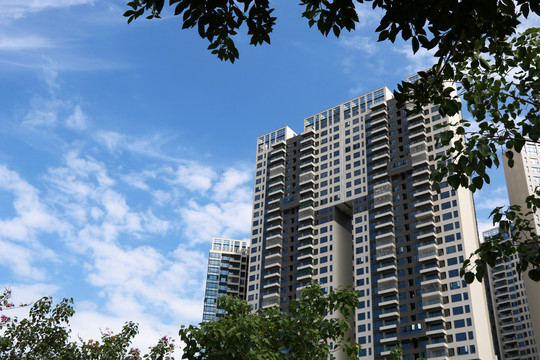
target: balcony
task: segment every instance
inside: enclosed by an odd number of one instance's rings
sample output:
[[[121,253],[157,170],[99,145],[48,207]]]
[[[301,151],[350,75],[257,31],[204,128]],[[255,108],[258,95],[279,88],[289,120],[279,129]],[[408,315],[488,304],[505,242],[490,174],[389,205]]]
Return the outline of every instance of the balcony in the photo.
[[[395,248],[391,248],[387,249],[384,249],[376,252],[376,259],[377,261],[381,261],[389,259],[396,259],[396,257]]]
[[[433,205],[433,201],[430,195],[429,196],[425,196],[421,198],[418,196],[417,200],[414,201],[414,206],[415,208],[419,208],[425,206],[431,206]]]
[[[274,222],[276,223],[269,224],[266,228],[265,230],[268,232],[272,232],[280,230],[282,230],[283,226],[282,226],[281,222]]]
[[[314,172],[312,171],[311,171],[301,175],[300,174],[299,185],[305,185],[309,183],[315,183],[316,177]]]
[[[447,360],[448,358],[448,354],[446,350],[435,350],[431,351],[427,351],[427,358],[431,360]]]
[[[268,300],[264,300],[261,305],[261,308],[266,309],[275,306],[279,305],[279,297],[276,299],[272,298]]]
[[[302,233],[297,236],[297,241],[302,242],[300,241],[311,240],[313,239],[313,235],[312,232],[304,232],[306,233]]]
[[[303,270],[299,270],[297,271],[296,280],[300,281],[310,279],[312,276],[313,271],[312,267],[308,267],[310,268],[304,268]]]
[[[279,165],[271,167],[268,172],[269,173],[268,180],[270,180],[278,177],[283,176],[283,175],[285,171],[285,165],[281,164],[279,164]]]
[[[313,250],[315,248],[314,244],[310,241],[303,243],[297,246],[297,250],[299,251],[303,251],[308,249]]]
[[[266,206],[266,213],[267,215],[272,214],[272,215],[279,214],[281,213],[281,209],[279,205],[279,204],[276,203],[274,206]]]
[[[303,262],[302,262],[296,265],[297,272],[298,271],[308,269],[313,269],[314,266],[313,265],[312,261],[308,260]]]
[[[423,300],[422,303],[422,307],[424,311],[438,309],[442,309],[443,307],[443,305],[440,297],[434,297],[436,298],[431,298]]]
[[[400,304],[399,303],[397,296],[393,295],[391,296],[383,297],[379,303],[379,307],[394,306],[394,307]],[[379,330],[383,330],[382,328]]]
[[[284,190],[283,186],[279,185],[278,186],[274,186],[269,188],[267,192],[268,196],[276,194],[275,195],[281,194],[282,196],[284,192]]]
[[[379,241],[376,242],[376,248],[377,252],[382,251],[380,252],[385,251],[382,249],[387,249],[391,250],[395,252],[395,239],[392,237],[386,237],[388,238],[384,238]]]
[[[397,293],[398,291],[398,285],[397,281],[393,281],[395,282],[386,282],[380,286],[378,286],[378,294],[380,295],[392,293]]]
[[[380,116],[386,119],[386,117],[388,114],[388,109],[387,111],[386,103],[382,102],[374,105],[370,108],[371,112],[371,119],[376,118]]]
[[[388,287],[386,286],[391,286],[393,287],[397,282],[397,276],[395,275],[390,274],[378,279],[377,284],[377,285],[379,289],[384,288]]]
[[[311,139],[305,139],[307,140],[302,140],[306,142],[304,143],[302,143],[300,151],[301,151],[301,154],[304,154],[308,152],[313,152],[315,149],[315,142]]]
[[[384,334],[383,336],[380,340],[381,343],[384,344],[393,342],[397,342],[397,333],[395,332],[390,332],[392,333]]]
[[[426,133],[424,129],[422,128],[423,129],[416,130],[412,132],[409,133],[409,141],[413,142],[415,140],[422,139],[426,137]]]
[[[434,229],[430,229],[432,230],[428,230],[422,231],[417,233],[417,238],[415,238],[419,241],[428,239],[433,238],[435,238],[435,234]]]
[[[308,248],[307,247],[308,251],[298,254],[297,259],[298,260],[300,261],[309,259],[312,260],[314,259],[314,256],[311,250],[313,250]]]
[[[383,195],[375,197],[374,202],[374,206],[377,208],[388,206],[392,206],[393,204],[393,200],[391,195]]]
[[[395,263],[386,263],[388,264],[384,264],[376,269],[378,273],[383,273],[389,271],[397,271],[397,267]]]
[[[376,163],[371,166],[370,174],[372,172],[380,171],[378,170],[386,169],[388,165],[388,162],[386,161],[383,161]]]
[[[420,129],[424,129],[425,125],[424,124],[423,119],[418,119],[418,121],[410,122],[409,120],[408,125],[408,129],[409,131],[413,132]]]
[[[273,196],[275,197],[268,198],[266,204],[266,206],[279,205],[280,202],[282,198],[279,196]]]
[[[273,269],[275,270],[267,271],[263,272],[263,279],[265,279],[278,278],[279,280],[281,272],[280,269]]]
[[[432,194],[431,187],[429,186],[424,186],[426,187],[416,188],[416,189],[414,193],[414,197],[417,198],[428,195],[431,196]]]
[[[423,274],[425,275],[430,273],[437,272],[438,274],[439,270],[438,263],[433,263],[431,264],[427,264],[421,267],[419,272],[421,273],[419,274]]]
[[[307,152],[305,153],[301,153],[300,160],[301,161],[314,160],[316,155],[311,152]]]
[[[417,185],[416,181],[423,180],[425,177],[426,179],[424,180],[429,180],[430,171],[428,167],[426,166],[427,167],[423,167],[416,169],[415,170],[412,175],[415,181],[413,184],[413,186],[417,186]]]
[[[428,350],[432,349],[431,350],[439,349],[439,350],[448,348],[448,344],[446,342],[444,337],[440,337],[442,338],[436,338],[429,340],[427,346],[426,344],[426,349]]]
[[[388,330],[392,330],[397,328],[397,321],[390,321],[383,323],[385,325],[380,326],[379,330],[382,331]],[[389,324],[386,324],[387,323]]]
[[[272,241],[278,239],[281,241],[282,236],[281,232],[274,232],[276,233],[271,233],[266,235],[266,240],[267,242]]]
[[[440,284],[438,283],[433,283],[429,284],[424,286],[424,284],[421,289],[422,293],[422,298],[428,300],[432,298],[438,298],[442,297],[442,293]]]
[[[429,251],[423,252],[418,254],[418,260],[421,262],[426,262],[434,260],[438,261],[439,260],[437,251],[433,250],[435,251]]]
[[[316,229],[315,228],[311,221],[305,221],[307,222],[300,223],[298,226],[298,231],[312,230]]]
[[[444,318],[442,314],[443,313],[437,312],[436,313],[428,314],[424,320],[426,324],[427,325],[435,323],[442,323],[444,322]]]
[[[271,261],[269,260],[265,260],[265,261],[263,269],[270,269],[281,268],[281,261],[280,257],[275,259]]]
[[[263,255],[266,263],[269,263],[277,260],[280,261],[281,259],[281,251],[279,250],[274,250],[274,251],[266,253]]]
[[[388,123],[387,116],[386,118],[387,112],[385,111],[379,111],[381,112],[376,112],[369,120],[370,127],[373,128],[383,124],[387,124]]]
[[[280,287],[280,283],[279,278],[276,278],[276,279],[265,281],[264,280],[261,284],[263,289],[265,290],[274,288],[278,288]]]
[[[423,169],[421,173],[419,175],[415,180],[412,185],[415,188],[426,186],[426,185],[430,185],[429,176],[429,170],[425,170]]]
[[[300,169],[304,169],[311,168],[315,165],[313,161],[311,160],[305,160],[307,161],[302,161],[300,164]]]
[[[438,324],[440,325],[432,325],[427,327],[426,330],[426,335],[429,336],[446,336],[446,331],[443,324]]]
[[[372,157],[377,155],[374,154],[381,152],[385,152],[387,154],[390,148],[389,143],[386,143],[382,142],[384,143],[379,143],[371,147],[369,154],[373,155],[372,156]]]
[[[388,152],[386,150],[385,152],[381,152],[377,154],[374,154],[371,159],[374,162],[381,160],[387,160],[387,162],[390,158],[390,156]]]
[[[308,220],[313,220],[315,215],[315,213],[313,209],[311,208],[305,208],[307,209],[300,210],[298,214],[298,221],[300,222]]]
[[[372,147],[380,145],[380,143],[387,143],[389,142],[389,138],[387,134],[382,134],[375,137],[372,137],[368,139],[367,144],[368,147]]]
[[[397,307],[393,308],[383,309],[383,310],[379,316],[379,319],[386,319],[399,317],[399,313]]]
[[[372,220],[378,220],[382,219],[387,218],[391,219],[392,222],[393,218],[393,214],[394,216],[393,210],[392,208],[388,208],[381,211],[376,212],[371,214],[373,218]]]
[[[436,243],[434,242],[426,242],[419,245],[418,250],[419,253],[436,251],[438,248]]]
[[[423,220],[417,222],[416,226],[416,230],[421,231],[427,230],[427,229],[436,227],[435,226],[435,223],[433,219],[434,218],[427,218]]]
[[[415,214],[415,218],[419,221],[426,218],[433,218],[435,214],[430,206],[429,208],[418,209],[416,213]]]
[[[285,156],[286,152],[285,149],[278,149],[277,152],[272,152],[268,161],[269,164],[273,165],[280,162],[285,162]]]

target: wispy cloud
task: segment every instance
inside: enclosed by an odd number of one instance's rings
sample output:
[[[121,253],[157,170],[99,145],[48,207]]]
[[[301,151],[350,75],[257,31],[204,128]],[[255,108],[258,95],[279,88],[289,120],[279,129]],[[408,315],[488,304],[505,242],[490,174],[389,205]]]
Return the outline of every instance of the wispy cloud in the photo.
[[[76,105],[74,109],[72,114],[67,118],[66,122],[66,126],[69,128],[76,130],[84,130],[87,126],[87,117],[83,112],[80,106],[81,105]]]
[[[62,8],[93,3],[93,0],[41,0],[37,1],[33,0],[4,0],[2,3],[2,14],[0,18],[16,19],[24,17],[29,14],[39,12],[51,8]]]
[[[44,259],[55,259],[55,253],[38,240],[38,235],[66,232],[67,226],[51,213],[51,209],[43,203],[37,190],[15,172],[0,164],[0,192],[6,192],[12,195],[14,199],[12,205],[15,212],[15,216],[0,220],[0,264],[4,265],[23,278],[43,279],[44,275],[42,270],[34,264]]]
[[[406,43],[399,47],[392,48],[393,50],[400,54],[404,55],[406,61],[403,65],[404,72],[405,76],[409,76],[415,72],[427,69],[434,65],[436,62],[434,55],[437,49],[428,50],[421,48],[414,54],[410,44]]]
[[[345,35],[345,34],[339,38],[339,44],[345,48],[354,51],[370,56],[372,56],[377,53],[378,49],[378,45],[371,37],[358,35]]]
[[[51,40],[40,36],[32,36],[18,37],[14,36],[12,37],[6,37],[0,40],[0,51],[12,51],[31,50],[47,48],[53,47],[54,45]]]
[[[181,162],[182,160],[164,153],[161,149],[163,145],[174,139],[174,135],[165,135],[158,133],[143,137],[135,137],[108,130],[99,130],[92,134],[93,139],[98,143],[105,147],[109,151],[116,154],[126,152],[140,155],[146,157],[175,162]]]

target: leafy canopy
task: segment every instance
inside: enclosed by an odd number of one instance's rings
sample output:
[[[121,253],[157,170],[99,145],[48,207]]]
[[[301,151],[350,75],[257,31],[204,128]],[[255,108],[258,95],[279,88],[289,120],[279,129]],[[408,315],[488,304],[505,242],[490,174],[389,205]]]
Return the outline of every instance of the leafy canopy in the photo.
[[[161,338],[155,346],[151,348],[147,354],[141,355],[140,349],[130,347],[134,337],[138,332],[138,325],[132,322],[127,322],[120,333],[114,334],[109,331],[103,332],[100,340],[92,340],[84,341],[80,338],[78,342],[70,340],[70,334],[69,321],[74,314],[73,299],[63,299],[59,304],[53,305],[51,297],[43,297],[31,306],[28,317],[23,319],[13,318],[3,315],[0,324],[0,359],[7,360],[137,360],[145,359],[152,360],[174,360],[171,355],[174,350],[173,340],[167,337]],[[9,300],[11,292],[7,290],[0,296],[0,300]]]
[[[328,359],[336,351],[344,351],[351,360],[357,359],[361,348],[355,341],[353,332],[349,338],[350,320],[358,303],[358,295],[351,289],[334,290],[325,296],[319,284],[313,283],[304,289],[298,299],[291,301],[287,313],[282,311],[277,307],[251,312],[249,304],[235,297],[223,297],[219,299],[219,307],[225,310],[226,315],[212,322],[202,323],[198,326],[182,327],[179,333],[181,340],[186,344],[182,359],[195,360],[220,360],[225,359],[236,360],[275,360],[288,359],[303,360]]]

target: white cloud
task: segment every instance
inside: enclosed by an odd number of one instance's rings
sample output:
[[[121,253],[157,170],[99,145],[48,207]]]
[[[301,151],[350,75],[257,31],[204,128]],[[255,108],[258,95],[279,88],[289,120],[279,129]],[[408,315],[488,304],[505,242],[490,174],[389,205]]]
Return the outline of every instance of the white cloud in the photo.
[[[347,35],[343,34],[339,39],[339,44],[347,49],[371,56],[377,53],[379,49],[377,44],[371,37],[358,35]]]
[[[101,130],[93,134],[94,140],[106,148],[111,152],[117,153],[121,151],[125,151],[147,157],[155,158],[161,160],[176,162],[181,161],[177,158],[168,156],[163,153],[160,149],[161,145],[171,140],[172,136],[165,136],[161,134],[155,134],[146,137],[140,138],[129,136],[112,131],[105,131]]]
[[[0,191],[5,191],[13,195],[14,199],[12,204],[14,211],[14,216],[0,220],[0,263],[11,269],[16,276],[27,278],[42,279],[46,276],[44,270],[36,267],[35,263],[46,259],[54,262],[57,255],[38,240],[38,234],[43,236],[44,233],[63,233],[67,230],[67,226],[51,214],[51,209],[41,201],[37,190],[13,171],[4,166],[0,165]]]
[[[416,72],[424,70],[429,68],[435,64],[437,60],[433,57],[437,49],[426,50],[428,49],[421,48],[414,54],[410,44],[406,43],[400,47],[394,47],[393,50],[405,56],[406,61],[403,65],[404,73],[408,76]]]
[[[0,190],[11,192],[14,196],[13,206],[17,216],[10,219],[0,219],[0,238],[9,239],[20,241],[30,241],[37,231],[53,232],[63,228],[62,224],[52,215],[47,207],[40,201],[37,190],[13,171],[4,166],[0,165]]]
[[[8,18],[16,19],[24,17],[31,13],[39,12],[51,8],[61,8],[86,4],[92,4],[94,0],[3,0],[2,5],[2,14],[0,18]]]
[[[179,166],[175,171],[174,178],[171,183],[180,185],[192,191],[207,191],[212,185],[213,180],[218,176],[212,168],[193,162],[188,162]]]
[[[180,207],[179,211],[186,236],[192,244],[208,242],[214,236],[220,236],[230,238],[237,238],[249,233],[252,203],[252,175],[250,170],[237,168],[224,170],[213,185],[209,176],[207,177],[205,189],[212,189],[202,198],[191,198],[186,205]]]
[[[69,128],[77,130],[84,130],[87,126],[87,118],[85,114],[83,112],[80,106],[81,105],[76,105],[74,109],[72,114],[67,118],[66,122],[66,126]]]
[[[509,204],[508,198],[505,196],[492,196],[495,194],[485,194],[481,193],[477,195],[475,193],[475,207],[480,210],[491,210],[497,207],[504,206],[508,206]]]
[[[55,127],[58,122],[58,114],[61,108],[62,108],[66,105],[62,101],[53,99],[43,100],[45,99],[34,99],[30,105],[30,109],[25,116],[22,122],[22,125],[30,128],[45,127]]]
[[[0,39],[0,51],[12,51],[29,50],[47,48],[52,47],[53,43],[49,39],[39,36],[29,36],[19,37],[11,36]]]
[[[379,8],[373,9],[370,3],[356,3],[356,11],[359,19],[359,23],[356,28],[374,28],[368,30],[373,31],[379,24],[381,19],[384,15],[384,10]]]
[[[220,200],[228,198],[232,196],[240,196],[245,197],[246,194],[235,194],[239,191],[244,191],[246,190],[244,186],[251,178],[251,173],[249,170],[245,169],[240,170],[232,168],[227,170],[222,173],[217,182],[213,187],[213,191],[217,200]]]
[[[521,33],[530,28],[535,27],[540,27],[540,16],[535,14],[531,12],[528,18],[525,18],[521,17],[520,19],[521,23],[517,28],[517,33]]]

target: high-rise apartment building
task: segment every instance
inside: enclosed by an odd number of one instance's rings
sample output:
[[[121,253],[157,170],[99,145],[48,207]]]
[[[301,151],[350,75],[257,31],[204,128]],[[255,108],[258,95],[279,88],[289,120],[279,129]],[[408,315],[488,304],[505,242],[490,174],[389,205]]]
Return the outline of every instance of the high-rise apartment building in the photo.
[[[540,185],[540,145],[532,142],[527,142],[519,154],[514,153],[514,165],[511,169],[504,160],[504,164],[505,176],[510,203],[522,206],[523,212],[529,211],[525,204],[526,197],[534,193],[535,189]],[[523,281],[525,286],[528,303],[532,305],[529,309],[535,336],[536,343],[539,343],[540,329],[540,306],[533,306],[540,303],[540,284],[531,280],[526,274],[523,274]],[[531,215],[529,219],[534,226],[538,235],[540,228],[540,218],[538,213]]]
[[[205,294],[203,313],[203,322],[211,321],[220,316],[223,315],[223,311],[217,308],[217,304],[219,297],[227,295],[234,295],[246,300],[246,288],[248,257],[249,245],[247,241],[235,240],[218,238],[214,237],[212,240],[211,249],[209,255]]]
[[[439,194],[431,189],[429,174],[436,155],[444,150],[435,144],[441,130],[436,125],[460,119],[440,116],[437,106],[426,106],[421,113],[409,115],[397,107],[391,92],[384,87],[305,118],[303,133],[297,134],[287,127],[269,133],[258,138],[247,300],[254,309],[279,305],[285,307],[310,280],[317,280],[327,291],[340,286],[352,285],[361,293],[353,325],[356,338],[363,348],[362,356],[367,359],[384,359],[396,345],[403,349],[404,359],[414,359],[421,356],[431,359],[494,359],[492,336],[484,336],[490,327],[485,293],[482,283],[467,285],[459,276],[460,263],[479,246],[472,195],[467,189],[452,190],[445,182]]]
[[[493,324],[495,328],[495,342],[502,360],[520,359],[525,360],[538,360],[538,355],[525,287],[523,277],[516,273],[518,255],[514,255],[506,262],[500,261],[495,268],[488,268],[488,280],[493,316]],[[483,237],[487,240],[500,233],[506,238],[510,237],[498,228],[483,232]]]

